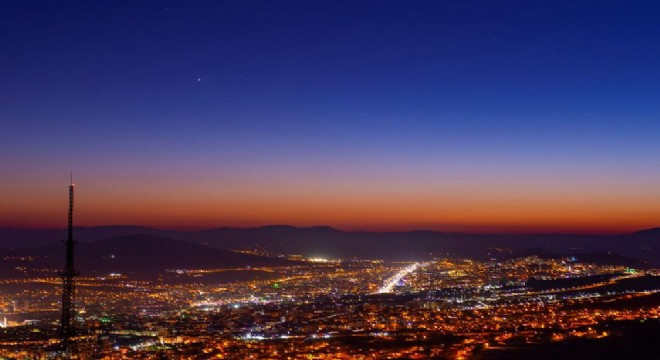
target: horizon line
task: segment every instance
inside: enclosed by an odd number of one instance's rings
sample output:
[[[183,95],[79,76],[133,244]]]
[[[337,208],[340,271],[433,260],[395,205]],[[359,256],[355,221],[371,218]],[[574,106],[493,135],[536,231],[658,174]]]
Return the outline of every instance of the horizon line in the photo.
[[[76,228],[131,227],[145,228],[153,230],[190,232],[204,231],[222,229],[243,229],[245,230],[272,227],[289,227],[298,229],[327,228],[337,231],[347,233],[357,233],[361,232],[374,233],[397,233],[420,232],[430,232],[450,234],[495,235],[599,235],[603,236],[628,235],[647,230],[655,229],[660,227],[651,227],[639,229],[632,231],[592,230],[585,230],[581,231],[571,230],[564,230],[550,231],[546,230],[538,231],[525,231],[521,228],[517,232],[514,227],[507,231],[452,231],[439,229],[419,228],[411,228],[394,230],[358,229],[344,229],[329,225],[315,225],[305,226],[286,224],[275,224],[269,224],[249,226],[231,226],[227,225],[207,226],[172,226],[150,225],[126,224],[113,224],[74,226]],[[5,230],[60,230],[64,231],[67,227],[31,226],[10,226],[0,225],[0,229]]]

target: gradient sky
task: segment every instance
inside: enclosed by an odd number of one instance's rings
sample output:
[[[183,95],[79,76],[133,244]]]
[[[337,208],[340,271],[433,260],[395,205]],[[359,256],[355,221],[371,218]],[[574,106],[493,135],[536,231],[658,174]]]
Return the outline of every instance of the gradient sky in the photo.
[[[133,224],[178,228],[275,224],[329,225],[344,229],[392,230],[421,229],[480,232],[624,232],[660,225],[660,3],[655,1],[125,1],[0,1],[0,227],[64,227],[68,178],[72,170],[77,184],[76,220],[78,225]]]

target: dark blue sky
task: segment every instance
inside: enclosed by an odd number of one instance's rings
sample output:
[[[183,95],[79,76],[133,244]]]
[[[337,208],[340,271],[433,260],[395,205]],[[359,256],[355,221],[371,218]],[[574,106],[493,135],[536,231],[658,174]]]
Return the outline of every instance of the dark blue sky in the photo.
[[[90,187],[135,200],[136,194],[111,184],[118,181],[138,187],[157,185],[162,197],[186,183],[205,192],[214,192],[220,199],[235,196],[233,204],[269,206],[292,199],[292,222],[305,209],[304,197],[323,205],[326,193],[364,209],[385,206],[369,197],[392,196],[392,202],[407,198],[480,204],[519,199],[521,212],[528,205],[560,211],[573,203],[544,203],[546,198],[572,198],[587,191],[591,210],[607,195],[608,204],[620,201],[628,226],[645,224],[660,213],[650,202],[660,200],[660,144],[660,3],[652,1],[53,1],[4,1],[0,2],[0,144],[3,185],[0,191],[21,194],[16,188],[54,183],[71,169]],[[487,209],[475,212],[487,218],[479,223],[476,214],[447,220],[443,206],[420,209],[412,202],[406,206],[421,217],[401,220],[401,226],[525,225],[568,226],[565,218],[546,215],[516,223],[515,218],[489,221]],[[331,203],[314,208],[318,216],[308,222],[361,225],[334,215],[342,206]],[[238,214],[224,213],[201,222],[268,222],[271,218],[247,212]],[[584,209],[579,213],[592,227],[606,226],[610,217]],[[364,226],[374,226],[393,220],[385,215],[365,219]],[[34,209],[27,207],[14,220],[23,224]],[[263,204],[250,198],[252,191],[262,195]],[[193,220],[173,217],[185,225]],[[474,188],[484,193],[474,199]],[[227,191],[213,190],[213,183]],[[379,191],[365,191],[375,184]],[[157,213],[148,220],[158,223]],[[185,204],[175,197],[170,203]]]

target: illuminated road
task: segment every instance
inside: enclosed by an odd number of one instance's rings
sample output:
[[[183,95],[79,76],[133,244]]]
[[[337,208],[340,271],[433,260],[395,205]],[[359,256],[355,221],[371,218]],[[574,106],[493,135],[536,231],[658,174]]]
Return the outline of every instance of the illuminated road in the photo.
[[[430,262],[425,263],[415,263],[406,267],[402,269],[393,276],[386,280],[383,286],[376,293],[380,294],[385,293],[391,293],[395,285],[401,281],[404,277],[418,269],[418,268],[428,266]]]

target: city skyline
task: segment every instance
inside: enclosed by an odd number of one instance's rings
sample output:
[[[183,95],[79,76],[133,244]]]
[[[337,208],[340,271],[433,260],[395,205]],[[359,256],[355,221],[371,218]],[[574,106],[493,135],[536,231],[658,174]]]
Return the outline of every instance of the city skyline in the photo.
[[[0,67],[0,165],[2,169],[0,227],[52,228],[61,226],[61,191],[71,170],[82,185],[79,226],[130,224],[171,228],[246,227],[272,224],[327,225],[346,230],[416,230],[495,232],[623,233],[660,226],[660,156],[657,90],[660,27],[655,18],[659,5],[624,2],[590,3],[555,2],[486,4],[477,2],[317,2],[313,6],[292,2],[80,3],[68,7],[46,1],[37,6],[8,0],[0,5],[2,21]]]

